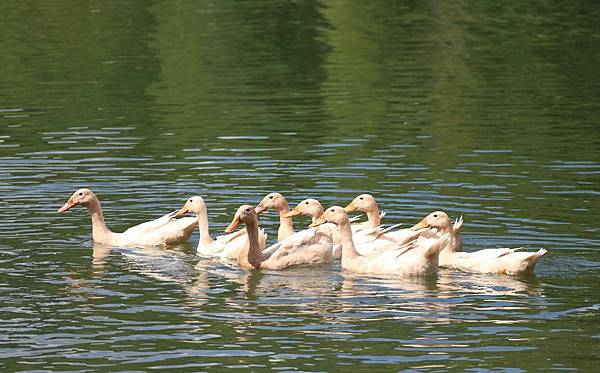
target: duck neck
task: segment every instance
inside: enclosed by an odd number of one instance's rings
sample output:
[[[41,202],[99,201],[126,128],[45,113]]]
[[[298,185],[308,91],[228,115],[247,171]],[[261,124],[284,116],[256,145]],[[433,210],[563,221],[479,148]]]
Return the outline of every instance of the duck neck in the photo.
[[[316,214],[312,215],[311,214],[312,222],[312,223],[316,223],[320,216],[322,216],[324,212],[322,208],[321,209],[316,211]]]
[[[288,203],[284,202],[283,206],[279,210],[280,225],[278,231],[278,242],[282,241],[286,238],[294,234],[295,232],[293,226],[292,217],[284,217],[290,211]]]
[[[251,268],[260,268],[263,260],[262,252],[259,245],[259,241],[258,224],[254,222],[246,223],[246,229],[248,237],[248,245],[242,250],[238,256],[238,264],[241,266]]]
[[[381,218],[379,209],[377,205],[374,206],[374,207],[367,211],[366,211],[370,228],[375,228],[379,226]]]
[[[91,202],[87,204],[87,208],[89,212],[91,217],[92,227],[92,236],[94,241],[100,243],[108,241],[113,232],[106,226],[102,210],[100,203],[98,199],[94,198]]]
[[[340,233],[340,239],[342,247],[342,262],[347,259],[355,257],[360,256],[355,247],[352,236],[352,232],[349,220],[348,220],[338,225],[338,229]]]
[[[200,232],[200,243],[202,246],[206,246],[210,245],[213,241],[210,235],[207,212],[205,208],[197,214],[197,219]]]

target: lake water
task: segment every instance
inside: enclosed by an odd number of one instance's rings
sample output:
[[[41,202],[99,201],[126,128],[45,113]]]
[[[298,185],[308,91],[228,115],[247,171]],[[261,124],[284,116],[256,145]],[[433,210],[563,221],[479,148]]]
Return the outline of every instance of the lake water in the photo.
[[[6,1],[0,7],[0,371],[195,371],[223,369],[301,371],[595,371],[600,358],[600,79],[600,9],[594,1],[454,1],[295,1],[138,1],[72,2]],[[372,192],[387,215],[383,222],[413,225],[428,213],[441,208],[453,218],[464,215],[465,250],[511,246],[547,250],[533,277],[519,278],[441,270],[435,278],[386,280],[341,274],[339,264],[274,272],[248,271],[194,256],[198,232],[190,243],[166,250],[108,249],[92,245],[88,214],[80,207],[65,215],[55,213],[77,187],[91,187],[102,201],[109,226],[118,231],[181,207],[190,195],[203,195],[207,201],[213,236],[222,232],[241,203],[257,203],[267,192],[281,191],[293,205],[307,197],[319,198],[324,205],[345,204],[359,193]],[[279,219],[269,212],[260,218],[273,243]],[[295,219],[296,229],[308,225],[308,218]]]

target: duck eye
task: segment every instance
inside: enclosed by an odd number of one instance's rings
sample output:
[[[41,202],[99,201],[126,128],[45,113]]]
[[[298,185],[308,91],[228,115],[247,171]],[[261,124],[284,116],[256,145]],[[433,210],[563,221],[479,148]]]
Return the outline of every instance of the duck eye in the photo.
[[[273,199],[275,197],[273,196],[269,196],[269,199]]]
[[[189,202],[193,202],[193,200],[191,199],[189,199]]]
[[[84,194],[81,192],[80,191],[79,196],[82,196]]]
[[[360,200],[363,200],[365,198],[361,197],[360,196]]]
[[[245,211],[245,212],[249,212],[250,210],[248,207]]]
[[[310,203],[308,201],[304,203],[307,205]]]
[[[436,217],[439,215],[435,214],[432,216]]]

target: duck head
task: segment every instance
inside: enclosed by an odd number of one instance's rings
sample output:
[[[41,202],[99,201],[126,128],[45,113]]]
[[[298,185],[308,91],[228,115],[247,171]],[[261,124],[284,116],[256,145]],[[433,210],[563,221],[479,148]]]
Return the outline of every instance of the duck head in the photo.
[[[202,197],[198,196],[193,196],[188,199],[185,204],[181,209],[176,212],[175,217],[180,217],[189,212],[194,213],[198,215],[206,214],[206,205]]]
[[[260,213],[268,209],[272,209],[278,211],[280,211],[288,208],[288,204],[286,199],[279,193],[271,193],[265,196],[261,201],[255,208],[256,213]]]
[[[452,228],[452,224],[447,214],[441,211],[436,211],[431,213],[418,223],[415,226],[411,227],[411,230],[418,230],[426,228],[434,228],[440,231],[445,232]]]
[[[81,205],[86,206],[92,202],[97,199],[93,192],[89,189],[85,188],[81,188],[74,192],[73,194],[62,207],[58,209],[58,212],[61,213],[65,212],[77,205]]]
[[[368,194],[361,194],[355,198],[352,202],[347,205],[344,209],[347,213],[352,212],[356,210],[366,212],[372,211],[378,208],[375,199],[372,195]]]
[[[226,233],[232,233],[242,223],[246,225],[254,223],[257,224],[258,220],[258,216],[256,212],[254,207],[250,205],[243,205],[239,207],[234,216],[231,223],[229,225],[225,230]]]
[[[332,206],[325,211],[317,220],[317,221],[311,224],[310,227],[315,227],[327,223],[332,223],[338,225],[345,223],[349,224],[349,220],[348,216],[345,211],[345,209],[339,206]]]
[[[322,206],[318,200],[314,199],[306,199],[301,202],[294,208],[284,215],[286,217],[291,217],[303,214],[306,215],[317,218],[321,216],[324,211]]]

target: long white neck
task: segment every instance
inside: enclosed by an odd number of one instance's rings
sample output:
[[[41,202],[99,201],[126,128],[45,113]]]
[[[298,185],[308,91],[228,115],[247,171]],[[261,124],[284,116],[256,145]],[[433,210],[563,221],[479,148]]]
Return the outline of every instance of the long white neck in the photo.
[[[263,260],[263,255],[259,243],[259,236],[258,223],[253,221],[254,222],[246,222],[246,229],[248,237],[248,245],[242,250],[238,256],[238,264],[243,267],[254,268],[260,268]]]
[[[199,212],[197,214],[197,219],[200,232],[200,239],[199,243],[203,246],[207,246],[211,244],[213,240],[210,235],[208,217],[206,208],[204,208]]]
[[[290,211],[289,206],[286,201],[279,211],[280,225],[278,231],[278,242],[282,241],[286,238],[294,234],[295,232],[293,226],[292,217],[284,217]]]
[[[349,220],[347,218],[345,221],[338,225],[338,229],[340,233],[340,239],[342,246],[342,266],[344,261],[344,260],[360,256],[355,247],[352,236],[352,232]]]
[[[89,212],[91,217],[92,227],[92,236],[94,241],[100,243],[104,242],[108,242],[110,238],[114,233],[106,226],[101,206],[99,201],[96,197],[91,202],[87,204],[87,208]]]
[[[380,212],[377,205],[375,205],[374,208],[370,209],[371,210],[366,211],[370,228],[374,228],[379,226],[381,218],[380,217]]]

